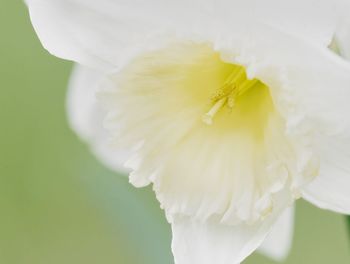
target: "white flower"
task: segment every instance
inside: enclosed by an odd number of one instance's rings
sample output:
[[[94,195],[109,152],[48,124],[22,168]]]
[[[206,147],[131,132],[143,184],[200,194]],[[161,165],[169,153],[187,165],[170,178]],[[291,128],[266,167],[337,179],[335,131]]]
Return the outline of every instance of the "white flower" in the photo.
[[[69,95],[69,112],[72,125],[108,165],[119,171],[122,160],[131,169],[130,182],[140,188],[151,183],[172,227],[173,235],[172,247],[176,264],[224,264],[239,263],[260,245],[270,233],[261,249],[276,258],[283,258],[290,245],[293,201],[302,197],[320,207],[342,213],[350,213],[350,119],[348,115],[350,108],[350,64],[327,48],[334,38],[346,57],[347,30],[344,15],[349,8],[347,1],[207,0],[203,1],[81,0],[27,0],[33,24],[44,46],[53,54],[96,69],[76,68]],[[111,136],[111,141],[101,126],[105,116],[105,126]],[[97,90],[99,100],[95,101],[94,94]]]

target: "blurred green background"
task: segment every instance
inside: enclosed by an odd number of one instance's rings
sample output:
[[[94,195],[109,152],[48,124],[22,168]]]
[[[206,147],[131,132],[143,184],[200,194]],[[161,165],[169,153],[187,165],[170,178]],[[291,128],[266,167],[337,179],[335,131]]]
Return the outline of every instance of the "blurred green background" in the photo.
[[[24,2],[17,0],[0,0],[0,173],[0,264],[131,264],[173,264],[170,248],[170,229],[150,189],[136,189],[128,184],[126,177],[109,171],[99,164],[68,127],[65,115],[65,101],[66,87],[72,64],[49,55],[41,46],[31,26]],[[302,201],[297,204],[295,239],[292,251],[286,263],[311,264],[350,263],[350,253],[345,220],[342,216],[320,210]],[[256,254],[246,260],[245,264],[270,264],[275,262]]]

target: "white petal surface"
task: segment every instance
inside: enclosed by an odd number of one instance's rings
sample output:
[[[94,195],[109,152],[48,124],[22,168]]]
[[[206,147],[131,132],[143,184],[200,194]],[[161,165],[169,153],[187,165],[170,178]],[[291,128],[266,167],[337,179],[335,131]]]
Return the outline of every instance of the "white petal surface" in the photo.
[[[299,1],[257,0],[220,0],[190,1],[154,0],[150,1],[134,0],[102,0],[98,1],[90,0],[27,0],[32,22],[44,46],[52,53],[57,56],[97,67],[114,67],[122,62],[132,53],[141,48],[145,47],[149,39],[158,34],[168,32],[183,35],[211,36],[212,39],[231,37],[239,32],[239,28],[247,31],[245,24],[265,24],[319,43],[328,46],[335,27],[334,1],[298,0]],[[221,31],[230,33],[222,35]]]
[[[259,247],[266,237],[275,221],[278,214],[270,216],[263,221],[251,225],[245,224],[233,226],[222,224],[219,220],[212,219],[202,222],[198,222],[192,218],[184,216],[177,216],[173,219],[172,226],[173,238],[172,245],[172,249],[175,259],[175,264],[238,264],[248,256],[258,247]]]
[[[266,238],[261,246],[260,245],[259,251],[267,256],[276,260],[280,261],[284,260],[287,256],[290,250],[292,244],[294,227],[294,205],[293,207],[287,208],[279,218]]]
[[[349,164],[350,156],[350,137],[345,140],[341,140],[338,138],[328,138],[328,140],[324,140],[324,145],[322,146],[327,154],[321,166],[320,176],[316,178],[313,182],[304,188],[303,193],[303,198],[321,208],[330,210],[344,214],[350,214],[350,162]]]
[[[339,111],[338,116],[343,119],[337,128],[339,133],[334,133],[322,138],[322,142],[319,147],[325,155],[321,165],[320,177],[318,177],[309,185],[304,188],[303,197],[320,208],[327,209],[345,214],[350,214],[350,165],[349,161],[350,157],[350,143],[349,130],[348,109],[344,109],[343,111]],[[334,38],[334,47],[339,56],[347,60],[350,60],[350,22],[349,15],[350,3],[347,1],[347,6],[339,11],[340,18]],[[348,98],[350,86],[349,82],[337,85],[345,90],[335,93],[338,97]],[[347,70],[342,74],[349,76],[350,69],[342,69],[341,71]],[[342,104],[346,105],[346,101]]]
[[[261,230],[257,227],[232,227],[213,222],[207,222],[201,223],[195,222],[190,218],[185,218],[183,219],[177,219],[172,225],[173,238],[172,247],[175,260],[175,264],[210,264],[214,263],[219,264],[238,264],[255,249],[258,247],[268,232],[266,229]]]
[[[125,161],[126,153],[120,152],[111,146],[108,140],[108,134],[104,129],[102,125],[105,114],[103,110],[98,104],[95,98],[95,92],[98,87],[102,77],[99,73],[84,66],[76,65],[72,74],[68,92],[67,105],[68,116],[70,124],[74,131],[85,141],[90,144],[90,146],[94,154],[106,165],[110,168],[119,172],[126,172],[126,168],[122,167]]]

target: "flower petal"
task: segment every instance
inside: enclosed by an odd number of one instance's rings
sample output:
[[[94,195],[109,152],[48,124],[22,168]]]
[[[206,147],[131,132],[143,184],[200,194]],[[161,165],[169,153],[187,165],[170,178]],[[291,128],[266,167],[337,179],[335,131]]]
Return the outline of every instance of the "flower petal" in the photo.
[[[179,34],[206,36],[210,35],[213,40],[222,32],[231,31],[223,37],[229,37],[236,34],[238,28],[245,28],[244,24],[263,23],[309,40],[315,41],[323,45],[328,45],[333,34],[336,20],[333,10],[334,2],[309,0],[289,1],[267,0],[263,1],[253,0],[218,1],[210,0],[203,1],[165,0],[139,1],[141,0],[126,1],[102,0],[98,1],[90,0],[27,0],[32,22],[45,48],[55,55],[60,57],[96,67],[110,68],[118,65],[133,52],[139,48],[144,48],[149,39],[163,31]]]
[[[270,230],[277,216],[278,215],[271,215],[263,221],[253,224],[243,224],[234,226],[222,224],[220,220],[212,219],[203,222],[194,220],[193,218],[185,216],[175,216],[172,222],[172,231],[173,233],[172,248],[175,260],[175,264],[237,264],[244,260],[249,255],[258,247],[260,246]]]
[[[350,214],[350,165],[349,161],[350,157],[350,139],[344,140],[340,140],[336,138],[327,138],[329,139],[324,139],[322,147],[327,156],[325,156],[321,165],[320,175],[311,183],[305,187],[302,193],[303,198],[321,208],[330,210],[344,214]]]
[[[109,136],[102,126],[102,121],[105,113],[95,100],[95,92],[102,78],[102,76],[97,72],[86,67],[76,65],[72,74],[69,87],[67,102],[67,109],[69,121],[72,128],[83,140],[89,143],[95,155],[106,165],[110,168],[119,172],[126,172],[126,168],[122,165],[125,161],[126,153],[120,152],[111,146],[108,140]]]
[[[331,132],[326,135],[321,136],[321,140],[318,144],[323,155],[321,156],[322,160],[320,175],[312,183],[305,187],[302,193],[303,197],[310,202],[321,208],[330,210],[345,214],[350,214],[350,194],[349,190],[350,184],[350,170],[349,159],[350,155],[349,148],[350,144],[349,131],[350,121],[347,117],[349,106],[347,99],[350,95],[349,91],[350,83],[349,77],[350,73],[349,63],[325,63],[330,66],[336,73],[340,74],[340,78],[341,82],[333,84],[333,97],[339,101],[329,104],[329,99],[334,100],[331,96],[327,96],[327,102],[335,111],[333,119],[330,114],[329,119],[337,120],[338,125],[333,127],[333,132],[330,128]],[[350,7],[350,2],[342,9],[338,10],[340,19],[334,37],[332,47],[336,53],[346,60],[350,60],[350,22],[348,14]],[[339,99],[344,98],[344,101]],[[323,111],[328,113],[330,111]]]
[[[284,260],[287,256],[290,250],[292,242],[294,227],[294,205],[293,207],[287,208],[277,221],[259,249],[260,252],[275,260],[280,261]]]

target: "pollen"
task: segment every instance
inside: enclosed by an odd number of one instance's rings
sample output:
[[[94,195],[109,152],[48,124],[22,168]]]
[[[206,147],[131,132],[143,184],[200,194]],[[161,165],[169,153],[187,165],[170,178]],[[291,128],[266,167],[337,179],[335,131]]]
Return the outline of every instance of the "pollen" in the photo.
[[[221,87],[220,87],[214,92],[210,98],[210,102],[211,108],[202,116],[202,120],[205,124],[209,125],[213,125],[213,120],[216,114],[224,107],[231,109],[235,107],[236,101],[238,98],[250,89],[259,84],[260,81],[257,79],[248,79],[245,70],[243,66],[236,65],[226,79]]]

